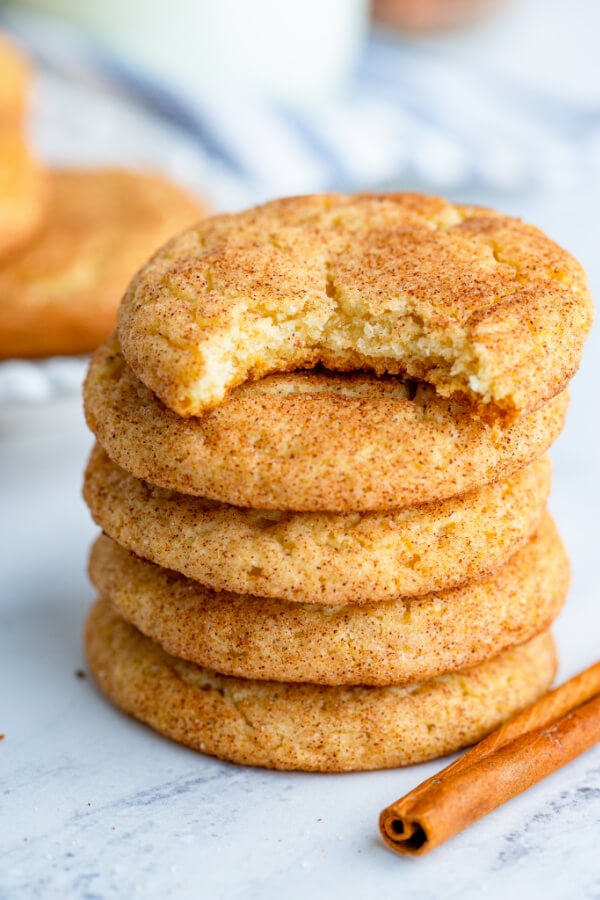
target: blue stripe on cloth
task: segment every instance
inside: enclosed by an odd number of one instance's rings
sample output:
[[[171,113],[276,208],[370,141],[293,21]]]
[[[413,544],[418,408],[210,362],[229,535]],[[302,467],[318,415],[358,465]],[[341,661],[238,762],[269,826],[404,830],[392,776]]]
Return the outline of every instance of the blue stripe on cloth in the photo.
[[[317,130],[314,125],[314,121],[305,112],[281,103],[273,106],[274,114],[294,130],[295,134],[301,139],[306,149],[319,159],[327,171],[326,182],[328,190],[341,191],[348,188],[352,181],[350,174],[346,167],[344,156],[335,150],[325,134]]]
[[[126,96],[141,108],[176,127],[195,140],[207,156],[216,160],[241,178],[247,176],[244,161],[233,154],[227,146],[221,142],[203,118],[199,105],[190,106],[176,91],[128,63],[83,29],[50,19],[20,13],[16,14],[0,6],[0,25],[15,34],[24,44],[28,53],[45,69],[77,82],[90,84]]]
[[[370,188],[414,181],[437,188],[472,185],[514,190],[546,183],[554,178],[558,160],[562,174],[578,173],[588,165],[592,177],[597,174],[600,112],[580,104],[571,104],[514,83],[480,67],[449,58],[444,53],[375,33],[368,41],[354,81],[345,96],[320,108],[301,109],[259,98],[176,89],[127,63],[77,27],[3,10],[0,19],[13,28],[49,71],[59,73],[64,80],[129,100],[142,111],[175,128],[205,155],[216,178],[226,175],[258,200],[284,193]]]
[[[196,101],[192,108],[178,93],[151,77],[142,73],[102,47],[94,45],[93,61],[103,75],[107,76],[114,86],[134,100],[142,107],[176,126],[198,141],[207,155],[217,159],[237,174],[243,177],[249,175],[245,162],[233,153],[230,147],[223,142],[202,115],[200,104]]]

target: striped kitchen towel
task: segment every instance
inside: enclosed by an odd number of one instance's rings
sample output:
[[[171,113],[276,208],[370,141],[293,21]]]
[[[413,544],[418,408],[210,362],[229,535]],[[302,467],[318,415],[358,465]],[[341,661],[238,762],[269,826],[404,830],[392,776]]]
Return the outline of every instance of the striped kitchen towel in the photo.
[[[19,39],[38,64],[38,86],[32,126],[35,140],[43,156],[51,162],[86,164],[118,163],[157,167],[208,195],[217,208],[232,209],[282,194],[332,190],[382,189],[389,186],[422,188],[452,193],[465,188],[512,191],[597,175],[600,168],[600,114],[594,109],[572,104],[444,55],[431,46],[402,42],[387,33],[371,34],[354,79],[343,98],[314,109],[297,109],[272,99],[176,90],[140,71],[77,28],[3,10],[0,23]]]

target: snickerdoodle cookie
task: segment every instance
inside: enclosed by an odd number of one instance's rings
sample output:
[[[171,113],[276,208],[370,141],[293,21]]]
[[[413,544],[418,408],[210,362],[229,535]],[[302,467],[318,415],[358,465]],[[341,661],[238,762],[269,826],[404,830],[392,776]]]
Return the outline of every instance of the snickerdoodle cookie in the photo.
[[[480,663],[505,649],[525,641],[547,628],[560,611],[568,589],[569,569],[565,552],[551,519],[546,517],[536,536],[495,573],[460,587],[417,598],[403,598],[360,606],[333,607],[226,593],[217,593],[185,577],[142,560],[104,536],[95,543],[90,560],[90,578],[101,596],[109,600],[120,614],[172,654],[231,676],[333,685],[348,684],[388,685],[415,682]]]
[[[5,259],[11,260],[11,254],[18,252],[18,248],[32,239],[40,227],[48,205],[48,186],[46,174],[40,166],[18,127],[3,129],[0,125],[0,256],[4,262],[0,264],[0,273],[5,265],[11,265]],[[0,274],[0,352],[6,340],[4,335],[5,325],[2,313],[5,292]]]
[[[550,488],[551,464],[547,455],[504,480],[444,501],[377,513],[301,513],[245,509],[161,489],[135,478],[113,463],[102,448],[96,444],[86,470],[84,496],[96,523],[112,538],[141,557],[195,579],[215,589],[309,603],[332,604],[368,603],[448,588],[481,576],[502,564],[538,527]]]
[[[390,509],[447,498],[508,476],[541,455],[560,434],[568,401],[565,391],[531,414],[511,422],[474,418],[471,403],[441,398],[432,387],[391,377],[382,378],[362,373],[334,374],[317,371],[274,375],[236,389],[222,405],[200,417],[181,418],[168,409],[138,380],[125,362],[117,341],[112,338],[93,356],[83,395],[88,424],[109,456],[127,472],[158,486],[239,506],[261,509],[340,512]]]
[[[5,130],[16,127],[20,128],[26,109],[28,92],[30,87],[31,75],[30,65],[25,57],[17,47],[4,33],[0,32],[0,134]]]
[[[238,763],[275,768],[330,772],[384,768],[406,765],[443,755],[479,740],[513,714],[533,702],[549,688],[556,670],[556,655],[552,637],[548,632],[475,668],[406,687],[331,687],[251,681],[223,676],[171,656],[115,614],[106,601],[99,601],[92,609],[87,624],[86,643],[88,662],[99,686],[115,705],[167,736],[194,749]]]
[[[59,170],[51,174],[49,214],[35,240],[0,264],[0,358],[84,353],[94,349],[114,327],[116,309],[130,277],[163,240],[201,217],[201,208],[185,192],[159,176],[114,170],[81,171]]]
[[[4,257],[28,241],[37,230],[46,211],[47,197],[47,179],[29,146],[25,133],[27,100],[31,77],[30,66],[18,48],[0,32],[0,257]]]
[[[577,367],[592,318],[592,305],[583,270],[573,257],[532,226],[487,209],[453,205],[441,199],[413,194],[305,196],[279,200],[241,213],[214,217],[166,244],[132,281],[119,310],[119,334],[125,357],[140,379],[180,416],[196,415],[219,404],[234,386],[269,374],[322,364],[336,370],[370,369],[378,373],[402,374],[432,383],[442,396],[466,395],[480,406],[520,415],[535,409],[564,389]]]

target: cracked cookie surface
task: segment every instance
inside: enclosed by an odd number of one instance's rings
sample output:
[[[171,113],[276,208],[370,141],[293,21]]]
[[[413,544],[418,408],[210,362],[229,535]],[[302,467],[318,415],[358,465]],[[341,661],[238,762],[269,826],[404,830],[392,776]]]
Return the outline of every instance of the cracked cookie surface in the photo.
[[[445,501],[378,513],[297,513],[240,508],[157,488],[129,474],[115,464],[97,444],[87,465],[83,495],[97,524],[114,540],[148,561],[177,571],[212,588],[300,602],[337,605],[374,602],[448,588],[479,577],[502,564],[538,529],[550,488],[551,468],[547,455],[506,479]]]
[[[90,557],[90,578],[101,596],[109,600],[119,613],[172,654],[229,675],[287,682],[309,682],[328,685],[351,684],[387,685],[414,682],[480,663],[507,648],[526,641],[548,627],[560,611],[568,590],[569,568],[567,557],[552,520],[546,516],[537,534],[495,573],[457,588],[414,598],[397,597],[393,600],[359,606],[323,606],[214,591],[180,575],[139,559],[106,537],[98,538]]]
[[[583,271],[574,258],[534,227],[488,209],[450,204],[442,199],[413,194],[333,195],[284,198],[237,214],[214,217],[166,244],[132,281],[119,310],[119,334],[125,357],[140,379],[180,416],[196,415],[221,403],[233,386],[270,374],[321,364],[342,371],[366,368],[378,373],[401,374],[429,382],[444,396],[465,395],[480,406],[517,415],[533,410],[561,391],[576,370],[592,319],[592,306]]]
[[[408,765],[453,752],[482,738],[513,714],[536,700],[549,688],[556,670],[556,654],[551,634],[545,633],[516,649],[505,652],[478,667],[406,687],[333,687],[263,682],[226,677],[171,656],[115,614],[106,601],[98,601],[89,615],[86,631],[86,648],[89,665],[102,691],[116,706],[168,737],[194,749],[237,763],[280,769],[330,772],[377,769]]]
[[[83,391],[87,423],[109,456],[124,470],[157,486],[238,506],[260,509],[349,512],[391,509],[448,498],[509,476],[541,455],[560,434],[569,398],[565,391],[533,413],[509,423],[496,418],[490,421],[474,417],[471,403],[441,398],[432,387],[392,377],[382,378],[363,373],[298,372],[271,376],[235,389],[225,403],[200,417],[181,418],[166,407],[137,379],[125,361],[114,337],[94,354]]]

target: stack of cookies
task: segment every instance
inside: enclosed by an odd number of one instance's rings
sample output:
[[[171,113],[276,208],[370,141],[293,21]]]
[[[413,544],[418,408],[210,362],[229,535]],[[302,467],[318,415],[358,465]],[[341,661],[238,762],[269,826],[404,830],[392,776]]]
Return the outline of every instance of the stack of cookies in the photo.
[[[569,563],[546,506],[551,479],[547,450],[562,429],[567,403],[566,385],[577,367],[593,312],[583,272],[575,260],[533,227],[487,210],[412,194],[294,197],[237,214],[213,217],[164,246],[133,280],[120,306],[118,332],[93,357],[85,388],[86,418],[98,441],[86,471],[84,496],[103,533],[92,549],[89,572],[100,598],[89,616],[86,637],[88,662],[101,688],[116,705],[174,740],[230,761],[284,769],[339,771],[400,766],[442,755],[474,742],[549,689],[557,661],[549,627],[566,599]]]
[[[87,171],[67,170],[44,171],[31,153],[26,134],[26,104],[30,81],[30,68],[22,54],[0,35],[0,359],[79,354],[94,350],[114,329],[117,306],[130,278],[161,242],[201,218],[202,207],[185,192],[160,176],[111,169]]]

